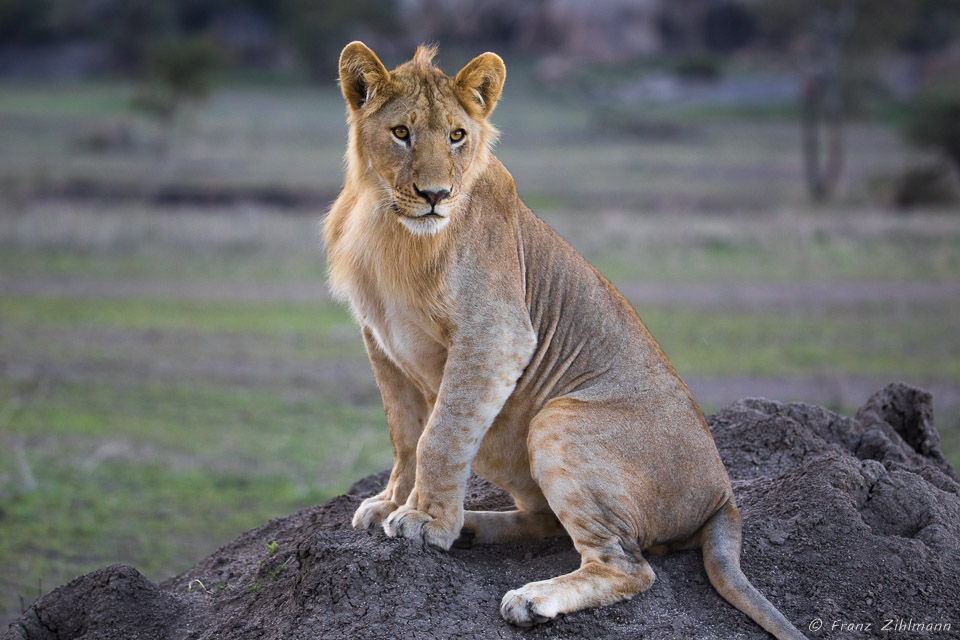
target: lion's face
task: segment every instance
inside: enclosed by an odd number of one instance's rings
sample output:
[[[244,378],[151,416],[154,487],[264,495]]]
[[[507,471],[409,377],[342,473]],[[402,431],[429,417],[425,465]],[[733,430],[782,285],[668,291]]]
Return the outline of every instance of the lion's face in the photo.
[[[348,105],[351,141],[348,159],[365,179],[372,181],[383,193],[379,206],[391,211],[402,226],[416,234],[435,234],[444,228],[466,200],[464,194],[489,159],[489,147],[497,133],[487,120],[499,96],[505,74],[502,61],[493,53],[484,54],[471,62],[453,79],[432,65],[433,49],[420,47],[413,60],[388,73],[370,49],[360,43],[352,43],[342,53],[340,66],[341,86]]]
[[[456,211],[462,194],[464,175],[469,174],[478,153],[478,141],[482,144],[483,128],[438,85],[451,83],[451,79],[443,77],[447,82],[424,86],[414,82],[403,84],[405,91],[393,99],[360,125],[357,132],[358,145],[373,172],[380,181],[389,204],[405,227],[416,233],[436,232],[445,225]]]

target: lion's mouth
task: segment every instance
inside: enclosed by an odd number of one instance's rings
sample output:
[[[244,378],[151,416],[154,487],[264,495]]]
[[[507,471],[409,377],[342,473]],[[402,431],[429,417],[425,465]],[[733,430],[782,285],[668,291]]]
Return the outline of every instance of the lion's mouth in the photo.
[[[449,222],[450,218],[435,211],[431,211],[417,215],[409,215],[398,210],[397,220],[409,231],[418,236],[429,236],[440,232]]]
[[[395,204],[391,207],[396,215],[413,220],[436,220],[445,218],[446,216],[432,209],[428,212],[416,215],[412,215],[405,213]]]

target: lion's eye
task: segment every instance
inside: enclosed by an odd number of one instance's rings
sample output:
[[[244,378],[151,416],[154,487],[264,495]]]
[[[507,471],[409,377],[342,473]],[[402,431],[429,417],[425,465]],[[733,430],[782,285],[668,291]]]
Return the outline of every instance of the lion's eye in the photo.
[[[392,132],[398,139],[403,140],[407,140],[409,137],[409,131],[407,127],[401,125],[396,127],[392,128]]]
[[[463,129],[458,129],[451,132],[450,137],[451,142],[458,142],[463,139],[466,133]]]

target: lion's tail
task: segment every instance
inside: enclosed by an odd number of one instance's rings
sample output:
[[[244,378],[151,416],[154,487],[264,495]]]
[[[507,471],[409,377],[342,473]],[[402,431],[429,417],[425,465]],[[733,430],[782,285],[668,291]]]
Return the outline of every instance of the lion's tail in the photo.
[[[701,531],[701,539],[705,568],[711,583],[721,596],[755,621],[779,640],[806,640],[805,636],[784,617],[750,582],[743,573],[740,566],[741,538],[741,520],[736,506],[732,498],[704,525]]]

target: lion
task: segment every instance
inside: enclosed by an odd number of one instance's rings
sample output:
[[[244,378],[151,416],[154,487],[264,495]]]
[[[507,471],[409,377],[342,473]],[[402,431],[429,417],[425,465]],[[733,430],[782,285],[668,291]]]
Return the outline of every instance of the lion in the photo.
[[[525,585],[504,594],[500,611],[506,621],[526,628],[578,610],[628,599],[650,588],[656,576],[642,553],[701,547],[708,577],[720,594],[780,640],[805,637],[751,585],[740,569],[741,524],[729,479],[698,405],[631,305],[603,276],[521,202],[511,176],[490,150],[499,133],[489,121],[506,79],[503,60],[489,51],[475,58],[451,78],[433,64],[436,47],[420,46],[412,60],[389,72],[369,47],[353,41],[341,53],[339,69],[349,128],[344,187],[322,224],[331,290],[348,303],[357,321],[383,402],[393,451],[393,468],[384,490],[361,503],[351,522],[357,529],[380,525],[388,536],[408,538],[437,549],[568,535],[582,558],[580,567],[571,573]],[[464,511],[465,488],[471,470],[511,494],[517,508],[504,512]]]

